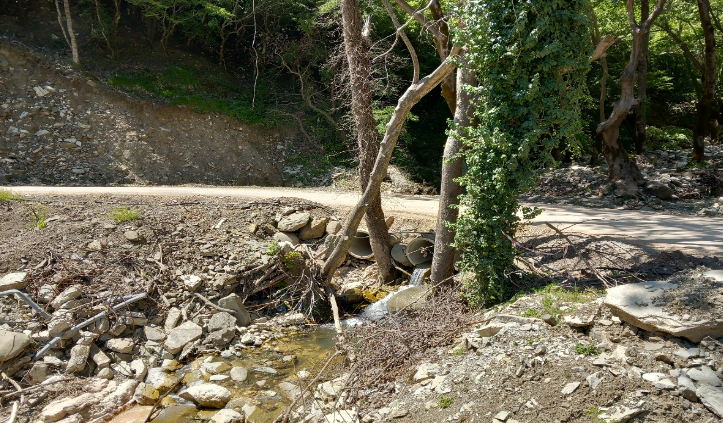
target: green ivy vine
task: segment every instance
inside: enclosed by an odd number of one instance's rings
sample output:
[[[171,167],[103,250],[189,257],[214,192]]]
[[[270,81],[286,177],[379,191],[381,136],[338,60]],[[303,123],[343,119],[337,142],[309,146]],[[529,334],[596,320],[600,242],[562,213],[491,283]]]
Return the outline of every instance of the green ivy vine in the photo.
[[[533,187],[541,170],[556,165],[550,151],[555,147],[579,149],[574,137],[582,131],[581,104],[586,97],[585,76],[590,67],[588,58],[591,51],[585,0],[470,0],[461,14],[464,28],[457,35],[457,41],[466,47],[465,62],[477,75],[478,87],[464,87],[474,93],[475,117],[479,125],[463,129],[464,157],[469,170],[458,181],[467,189],[460,202],[466,210],[457,222],[455,246],[462,252],[462,269],[476,275],[467,282],[469,300],[474,304],[485,305],[501,301],[509,292],[508,272],[512,267],[515,253],[511,240],[523,219],[534,217],[533,211],[520,207],[519,196]]]

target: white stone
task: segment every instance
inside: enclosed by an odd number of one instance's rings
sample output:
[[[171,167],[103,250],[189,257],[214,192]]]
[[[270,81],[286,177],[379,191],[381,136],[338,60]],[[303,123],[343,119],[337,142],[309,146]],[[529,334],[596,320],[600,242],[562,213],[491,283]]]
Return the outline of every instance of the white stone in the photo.
[[[246,369],[242,367],[233,367],[229,373],[232,379],[237,382],[243,382],[247,379],[248,373],[247,369]]]
[[[277,228],[281,231],[286,232],[293,232],[302,228],[309,222],[310,218],[310,214],[306,212],[296,212],[284,217],[278,222]]]
[[[580,385],[580,382],[571,382],[567,384],[564,387],[561,392],[564,395],[569,395],[573,393]]]
[[[696,391],[696,395],[705,406],[720,418],[723,418],[723,389],[707,385],[700,385]]]
[[[9,331],[0,329],[0,362],[5,362],[17,356],[32,343],[32,339],[28,336],[22,333]]]
[[[116,352],[126,354],[132,353],[134,346],[134,342],[132,338],[115,338],[107,341],[106,346],[109,349]]]
[[[14,273],[10,273],[0,278],[0,292],[9,290],[14,289],[21,290],[25,288],[30,282],[27,276],[27,272],[16,272]]]
[[[222,408],[227,404],[231,397],[231,392],[227,389],[221,386],[214,384],[207,383],[190,387],[179,394],[180,397],[194,402],[204,407],[217,408]]]
[[[222,409],[217,412],[210,420],[211,423],[243,423],[244,419],[243,415],[233,410],[229,409]]]
[[[203,284],[203,280],[199,276],[195,275],[183,275],[179,277],[183,283],[187,291],[193,292],[199,288]]]
[[[715,372],[710,367],[706,366],[701,366],[703,367],[691,369],[687,371],[687,376],[694,381],[699,384],[705,384],[717,387],[721,386],[722,384],[720,379]]]

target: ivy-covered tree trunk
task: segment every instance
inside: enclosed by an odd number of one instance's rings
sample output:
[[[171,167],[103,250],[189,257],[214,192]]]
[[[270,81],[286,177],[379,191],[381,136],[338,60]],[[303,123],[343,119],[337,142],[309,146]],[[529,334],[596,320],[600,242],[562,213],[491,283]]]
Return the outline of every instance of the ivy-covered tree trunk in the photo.
[[[701,24],[703,30],[705,43],[705,59],[702,71],[702,94],[697,105],[695,126],[693,132],[693,149],[692,158],[695,162],[699,162],[703,160],[705,155],[705,138],[710,135],[710,120],[712,111],[715,92],[715,49],[714,34],[710,14],[710,5],[709,0],[697,0]]]
[[[635,110],[636,123],[635,140],[635,147],[636,153],[641,154],[645,152],[647,147],[646,116],[647,108],[647,83],[648,61],[650,32],[644,32],[640,60],[638,68],[638,93],[639,105]],[[641,21],[645,21],[649,16],[649,0],[641,0]]]
[[[362,35],[363,22],[358,0],[341,0],[341,6],[345,49],[350,76],[352,99],[352,111],[356,125],[357,132],[359,168],[362,193],[369,184],[373,167],[378,151],[376,126],[373,114],[372,82],[371,77],[372,69],[368,53],[369,47],[369,40]],[[381,203],[381,196],[377,193],[373,197],[366,213],[366,220],[372,248],[378,267],[379,279],[386,280],[390,274],[392,266],[391,261],[388,230],[385,221]]]
[[[459,197],[462,192],[462,186],[455,180],[463,175],[463,159],[460,155],[462,144],[462,136],[461,131],[470,126],[471,106],[472,93],[462,87],[466,85],[471,86],[475,84],[474,73],[469,69],[461,66],[457,69],[456,84],[456,107],[454,117],[454,127],[450,132],[446,142],[443,156],[441,185],[438,217],[436,227],[434,253],[430,278],[433,284],[439,283],[448,279],[453,275],[455,250],[451,245],[454,241],[455,233],[453,226],[457,221],[459,210],[455,205],[459,204]]]
[[[637,186],[645,182],[635,162],[625,150],[620,140],[620,126],[630,112],[639,105],[639,100],[635,96],[635,74],[644,46],[645,36],[658,16],[662,13],[666,0],[659,0],[650,16],[641,25],[636,22],[634,7],[634,0],[627,0],[628,17],[632,35],[631,51],[629,61],[622,73],[620,78],[621,90],[620,100],[613,105],[613,110],[607,120],[598,126],[597,131],[603,138],[603,153],[609,168],[609,179],[614,180],[622,180],[629,195],[637,191]]]

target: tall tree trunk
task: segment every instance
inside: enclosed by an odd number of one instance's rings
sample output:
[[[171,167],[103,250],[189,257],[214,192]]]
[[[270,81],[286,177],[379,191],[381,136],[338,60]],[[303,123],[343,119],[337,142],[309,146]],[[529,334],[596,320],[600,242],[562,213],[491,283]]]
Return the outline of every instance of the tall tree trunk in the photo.
[[[600,85],[599,110],[599,124],[606,120],[605,106],[607,94],[607,82],[609,78],[609,72],[605,53],[600,58],[602,69],[602,73]],[[590,13],[593,26],[593,31],[592,38],[593,46],[598,46],[602,40],[596,15],[592,3],[588,3],[589,13]],[[596,133],[595,139],[592,145],[592,152],[590,162],[590,166],[595,166],[603,146],[603,138],[600,133]]]
[[[641,154],[646,151],[647,138],[646,127],[647,91],[647,81],[649,42],[650,33],[645,31],[643,38],[642,46],[640,56],[640,61],[638,67],[638,94],[639,104],[635,111],[636,122],[635,139],[635,147],[636,153]],[[641,21],[645,21],[649,16],[649,0],[641,0]]]
[[[70,9],[69,0],[64,0],[64,7],[66,18],[68,37],[69,35],[73,62],[77,65],[81,64],[80,63],[78,47],[76,37],[73,28],[73,23]]]
[[[380,187],[387,170],[391,156],[402,128],[412,107],[443,80],[454,70],[455,66],[445,61],[431,74],[411,85],[399,99],[396,107],[388,124],[370,176],[370,180],[357,204],[344,223],[341,240],[335,247],[322,268],[322,274],[331,277],[336,269],[341,265],[352,242],[355,233],[362,218],[374,197],[379,196]],[[450,53],[451,56],[458,55],[460,48],[455,46]]]
[[[349,67],[352,97],[352,112],[356,123],[360,178],[362,191],[368,188],[375,159],[378,153],[376,125],[373,114],[372,82],[371,77],[372,69],[368,53],[370,40],[362,35],[363,22],[358,0],[342,0],[341,4],[345,50]],[[373,252],[377,262],[380,280],[386,280],[389,276],[392,268],[388,232],[381,204],[381,197],[378,191],[370,200],[369,206],[366,212],[366,220]]]
[[[705,47],[705,56],[702,77],[702,94],[697,104],[696,119],[693,134],[693,150],[692,157],[693,161],[698,162],[703,161],[705,154],[704,140],[710,133],[710,121],[715,90],[715,46],[713,28],[710,15],[710,5],[709,0],[697,0],[702,29],[704,33]]]
[[[458,198],[462,192],[462,187],[454,179],[463,175],[463,158],[457,157],[462,147],[462,143],[458,129],[470,126],[470,116],[473,112],[470,107],[472,95],[466,90],[462,89],[463,85],[474,85],[475,79],[473,72],[466,68],[462,67],[457,69],[456,82],[456,105],[454,119],[454,130],[449,133],[445,146],[442,167],[442,178],[433,259],[430,280],[434,284],[444,281],[451,277],[454,271],[454,263],[455,249],[450,246],[455,237],[455,231],[447,226],[456,222],[458,217],[458,208],[449,206],[460,204]]]
[[[619,133],[620,126],[630,111],[638,105],[638,101],[635,97],[635,74],[642,49],[645,34],[649,31],[652,24],[662,12],[666,0],[659,0],[650,16],[640,25],[636,23],[634,8],[634,0],[627,0],[628,19],[631,27],[632,39],[631,53],[628,64],[622,72],[620,80],[621,86],[621,99],[613,105],[613,110],[607,120],[598,126],[597,131],[603,138],[603,151],[609,170],[609,179],[614,180],[623,180],[627,187],[641,185],[644,180],[635,162],[627,154],[620,140]]]

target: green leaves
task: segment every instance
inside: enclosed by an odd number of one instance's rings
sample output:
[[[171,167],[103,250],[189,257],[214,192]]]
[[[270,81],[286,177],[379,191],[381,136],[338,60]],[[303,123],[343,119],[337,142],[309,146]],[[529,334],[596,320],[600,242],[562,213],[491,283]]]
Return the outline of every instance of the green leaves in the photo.
[[[476,278],[468,285],[470,301],[482,305],[500,301],[505,294],[508,271],[513,264],[514,250],[508,237],[513,237],[520,223],[518,196],[535,185],[539,171],[554,164],[550,149],[558,146],[575,144],[574,135],[581,132],[580,104],[586,96],[585,75],[589,68],[588,56],[590,48],[585,0],[533,0],[526,2],[514,2],[499,0],[472,0],[464,11],[465,29],[456,34],[457,39],[468,48],[467,62],[475,71],[479,82],[475,117],[479,122],[478,126],[470,129],[464,140],[468,172],[458,181],[468,189],[461,202],[469,210],[458,220],[455,246],[462,251],[463,268],[474,273]]]

